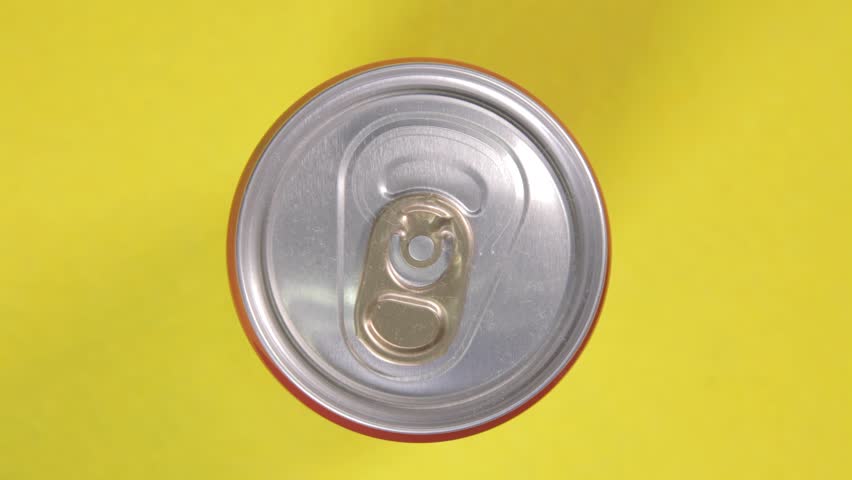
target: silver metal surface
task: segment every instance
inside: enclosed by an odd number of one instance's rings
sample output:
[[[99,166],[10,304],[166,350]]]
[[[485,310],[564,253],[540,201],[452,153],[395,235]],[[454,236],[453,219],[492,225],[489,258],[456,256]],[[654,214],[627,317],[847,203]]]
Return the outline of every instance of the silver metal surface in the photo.
[[[274,135],[261,155],[245,190],[236,225],[235,259],[238,282],[247,317],[264,352],[287,378],[309,397],[338,416],[373,429],[417,435],[457,432],[495,420],[529,401],[559,375],[579,349],[596,315],[604,288],[608,260],[606,223],[600,195],[582,154],[558,122],[528,96],[506,83],[470,68],[436,63],[409,63],[381,67],[352,76],[324,90],[300,108]],[[455,332],[442,354],[411,365],[394,362],[368,348],[356,333],[356,306],[373,224],[384,207],[405,195],[430,192],[452,201],[469,224],[473,241],[463,312]]]

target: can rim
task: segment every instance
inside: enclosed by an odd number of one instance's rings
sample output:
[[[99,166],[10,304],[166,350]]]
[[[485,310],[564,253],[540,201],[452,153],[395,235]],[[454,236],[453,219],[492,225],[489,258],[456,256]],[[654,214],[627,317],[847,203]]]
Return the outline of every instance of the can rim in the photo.
[[[535,404],[551,391],[574,365],[583,352],[597,325],[607,294],[611,269],[612,247],[611,232],[608,212],[598,179],[584,151],[571,132],[556,114],[536,96],[518,84],[494,72],[472,64],[450,59],[430,57],[405,57],[370,63],[343,72],[318,85],[306,93],[281,114],[266,132],[252,152],[240,178],[232,200],[229,217],[226,245],[227,264],[230,290],[235,309],[243,330],[255,352],[272,375],[296,398],[306,406],[323,417],[345,428],[371,437],[398,442],[419,443],[439,442],[463,438],[491,429],[508,421],[522,413]],[[606,236],[606,262],[601,293],[598,305],[587,332],[576,351],[561,371],[548,383],[524,403],[496,418],[478,425],[458,430],[447,432],[416,434],[390,431],[368,426],[344,417],[313,399],[303,391],[278,368],[265,350],[251,325],[239,284],[236,266],[236,233],[244,194],[256,165],[274,136],[285,123],[308,102],[325,90],[346,79],[361,73],[383,67],[411,63],[425,63],[448,64],[473,70],[493,77],[514,87],[540,106],[566,133],[579,151],[594,182],[600,202]]]

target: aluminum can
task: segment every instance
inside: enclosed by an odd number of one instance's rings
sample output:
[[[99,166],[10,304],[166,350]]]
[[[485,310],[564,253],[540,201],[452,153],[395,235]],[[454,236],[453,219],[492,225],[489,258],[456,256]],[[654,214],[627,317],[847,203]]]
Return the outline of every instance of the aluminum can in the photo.
[[[383,439],[418,442],[448,440],[484,431],[521,413],[553,388],[579,356],[590,335],[601,308],[608,277],[610,253],[609,233],[601,191],[583,153],[566,129],[542,103],[510,81],[473,66],[439,60],[395,60],[366,66],[337,76],[308,93],[277,120],[254,151],[236,190],[228,231],[228,263],[232,295],[245,332],[262,361],[292,394],[322,416],[352,430]]]

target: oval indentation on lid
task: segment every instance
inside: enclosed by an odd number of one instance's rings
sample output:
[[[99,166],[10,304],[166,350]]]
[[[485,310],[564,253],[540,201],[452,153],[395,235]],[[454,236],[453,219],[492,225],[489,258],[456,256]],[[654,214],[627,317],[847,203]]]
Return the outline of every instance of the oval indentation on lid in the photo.
[[[387,294],[379,297],[367,307],[366,333],[372,337],[375,342],[392,353],[403,356],[407,354],[416,354],[427,350],[439,342],[444,333],[446,320],[444,312],[440,305],[430,301],[411,296],[395,294]]]

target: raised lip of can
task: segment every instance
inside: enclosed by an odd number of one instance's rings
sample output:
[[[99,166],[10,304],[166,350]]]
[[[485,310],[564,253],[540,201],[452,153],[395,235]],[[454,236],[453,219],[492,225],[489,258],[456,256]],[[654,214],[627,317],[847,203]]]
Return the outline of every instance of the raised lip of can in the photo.
[[[584,151],[571,132],[556,114],[533,94],[513,81],[484,68],[460,61],[431,57],[405,57],[366,64],[346,71],[331,78],[307,92],[280,115],[267,131],[252,152],[239,180],[231,205],[227,233],[226,250],[229,285],[234,306],[244,332],[256,353],[270,372],[289,392],[306,406],[325,418],[345,428],[371,437],[398,442],[423,443],[447,441],[466,437],[491,429],[508,421],[527,410],[551,391],[574,365],[583,352],[597,325],[607,294],[611,270],[612,248],[611,232],[608,212],[599,181]],[[288,120],[308,102],[325,90],[348,78],[364,72],[388,66],[412,63],[448,64],[476,71],[495,78],[513,87],[528,97],[545,111],[565,132],[580,152],[596,188],[602,211],[606,244],[606,262],[602,287],[597,309],[590,324],[588,331],[574,354],[552,380],[524,403],[498,417],[478,425],[447,432],[417,434],[391,431],[368,426],[344,417],[313,399],[288,378],[268,355],[251,325],[241,291],[236,266],[236,245],[237,227],[245,191],[258,161],[277,132]]]

